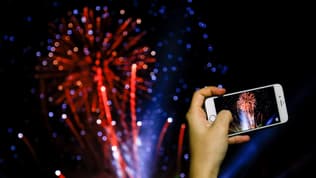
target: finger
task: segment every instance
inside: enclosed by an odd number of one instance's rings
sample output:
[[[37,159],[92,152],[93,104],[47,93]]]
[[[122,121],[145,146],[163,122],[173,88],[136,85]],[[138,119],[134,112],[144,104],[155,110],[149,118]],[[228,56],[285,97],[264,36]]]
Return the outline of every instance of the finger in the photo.
[[[235,144],[247,142],[250,140],[250,136],[248,135],[239,135],[237,136],[229,137],[228,142],[230,144]]]
[[[228,135],[229,125],[232,120],[232,115],[230,111],[228,110],[223,110],[218,113],[216,118],[214,122],[213,123],[213,127],[217,127],[218,129],[218,131],[225,132],[226,135],[227,133]]]
[[[207,86],[209,87],[205,87],[194,92],[192,99],[191,106],[198,107],[204,106],[203,105],[203,104],[205,97],[216,95],[220,95],[224,94],[226,90],[224,88],[220,88],[212,86]]]

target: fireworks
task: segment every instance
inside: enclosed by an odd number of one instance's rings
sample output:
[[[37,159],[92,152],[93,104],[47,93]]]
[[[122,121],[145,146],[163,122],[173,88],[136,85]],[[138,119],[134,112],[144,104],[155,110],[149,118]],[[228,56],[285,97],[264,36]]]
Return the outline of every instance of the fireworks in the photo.
[[[257,101],[256,100],[255,94],[251,92],[247,92],[240,94],[240,95],[237,102],[237,108],[239,113],[238,113],[241,124],[242,131],[243,130],[247,130],[250,128],[254,128],[256,127],[255,118],[255,109]]]
[[[125,10],[119,10],[120,19],[116,22],[112,19],[109,8],[98,6],[94,9],[85,6],[81,13],[77,10],[68,13],[67,17],[53,22],[49,24],[51,37],[47,42],[47,53],[38,52],[39,64],[36,68],[37,72],[36,77],[40,82],[41,98],[44,111],[48,118],[58,117],[68,128],[80,147],[80,152],[87,161],[86,166],[97,168],[101,170],[107,169],[109,176],[130,177],[139,177],[137,141],[138,134],[136,106],[136,97],[149,97],[147,90],[152,86],[151,71],[155,62],[155,52],[150,50],[148,46],[141,44],[143,36],[147,33],[140,30],[141,19],[124,18]],[[114,165],[113,168],[107,165]],[[52,127],[48,124],[48,128]]]
[[[247,112],[254,113],[254,110],[256,106],[256,99],[254,93],[248,92],[244,93],[242,93],[239,97],[239,98],[237,102],[237,108],[241,109],[243,111]]]

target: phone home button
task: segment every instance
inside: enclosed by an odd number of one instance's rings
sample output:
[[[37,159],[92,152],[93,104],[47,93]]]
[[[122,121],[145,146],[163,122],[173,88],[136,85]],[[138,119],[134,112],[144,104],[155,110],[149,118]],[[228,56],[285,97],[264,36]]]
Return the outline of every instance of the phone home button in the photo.
[[[215,115],[210,115],[209,117],[209,121],[212,122],[214,122],[216,117]]]

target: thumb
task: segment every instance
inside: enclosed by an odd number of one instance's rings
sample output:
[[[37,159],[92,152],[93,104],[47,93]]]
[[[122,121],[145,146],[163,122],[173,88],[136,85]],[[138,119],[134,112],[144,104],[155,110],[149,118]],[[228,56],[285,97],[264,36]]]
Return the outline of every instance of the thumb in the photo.
[[[229,127],[229,125],[232,120],[232,115],[230,111],[228,110],[223,110],[218,113],[216,118],[213,124],[213,127],[217,127],[217,129],[219,129],[227,133],[228,133]]]

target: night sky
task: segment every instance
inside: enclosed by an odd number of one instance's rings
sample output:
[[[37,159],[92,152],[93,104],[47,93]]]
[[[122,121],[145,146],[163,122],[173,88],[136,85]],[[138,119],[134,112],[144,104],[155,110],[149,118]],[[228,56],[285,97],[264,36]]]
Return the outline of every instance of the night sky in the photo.
[[[209,85],[222,85],[230,92],[275,83],[283,84],[289,115],[289,122],[285,125],[267,130],[253,133],[253,140],[249,143],[231,146],[225,159],[220,177],[252,178],[282,177],[304,177],[315,174],[312,169],[316,158],[314,136],[315,120],[313,111],[316,85],[315,64],[315,13],[310,4],[280,3],[217,3],[204,0],[198,2],[192,1],[180,1],[174,2],[154,0],[149,2],[144,0],[122,1],[90,1],[82,0],[60,1],[47,0],[38,2],[34,0],[28,1],[6,0],[1,3],[0,56],[1,105],[0,148],[0,177],[11,178],[38,176],[43,177],[57,177],[53,172],[60,169],[66,177],[106,177],[113,174],[110,164],[106,164],[103,171],[96,167],[86,165],[85,156],[78,147],[78,143],[63,123],[44,119],[48,115],[44,111],[40,96],[40,83],[35,77],[35,67],[39,62],[35,54],[43,50],[49,36],[48,23],[66,16],[67,12],[77,8],[80,12],[84,6],[94,7],[107,5],[111,11],[117,12],[121,9],[126,9],[126,16],[142,18],[142,29],[148,32],[141,42],[155,51],[157,60],[153,68],[156,79],[151,80],[154,84],[147,87],[152,92],[139,94],[150,95],[150,99],[144,97],[139,101],[138,118],[143,120],[142,138],[146,141],[150,140],[151,144],[141,146],[142,152],[148,153],[142,164],[145,173],[142,177],[188,177],[189,152],[186,133],[182,149],[181,164],[177,163],[178,135],[182,124],[186,124],[184,117],[194,90]],[[159,135],[168,117],[173,119],[166,132],[160,150],[155,150]],[[30,143],[32,149],[17,136],[22,132]],[[60,135],[52,138],[47,126]],[[113,14],[113,22],[117,21],[118,15]],[[158,158],[153,154],[159,152]]]

